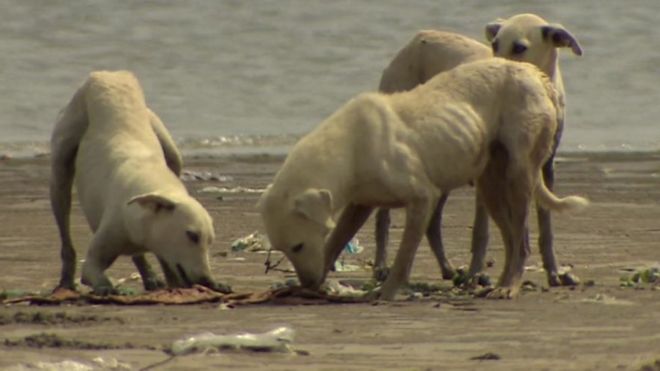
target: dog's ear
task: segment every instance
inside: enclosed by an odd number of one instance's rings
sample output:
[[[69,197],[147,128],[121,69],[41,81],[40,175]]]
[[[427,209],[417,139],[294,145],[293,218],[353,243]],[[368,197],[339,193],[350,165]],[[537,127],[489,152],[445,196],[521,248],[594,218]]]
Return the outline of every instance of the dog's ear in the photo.
[[[487,41],[491,42],[499,31],[504,21],[504,19],[498,18],[498,19],[492,22],[488,23],[485,27],[485,34]]]
[[[543,39],[549,41],[553,43],[555,47],[570,47],[574,54],[580,56],[583,54],[582,48],[576,38],[567,30],[563,26],[559,24],[549,24],[541,27]]]
[[[335,224],[332,218],[332,196],[330,191],[325,189],[309,189],[294,198],[293,203],[294,211],[305,217],[330,229],[334,228]]]
[[[149,193],[145,194],[139,195],[130,199],[127,204],[130,205],[136,203],[142,207],[151,211],[155,213],[162,211],[171,211],[175,209],[176,205],[174,201],[164,196],[157,193]]]

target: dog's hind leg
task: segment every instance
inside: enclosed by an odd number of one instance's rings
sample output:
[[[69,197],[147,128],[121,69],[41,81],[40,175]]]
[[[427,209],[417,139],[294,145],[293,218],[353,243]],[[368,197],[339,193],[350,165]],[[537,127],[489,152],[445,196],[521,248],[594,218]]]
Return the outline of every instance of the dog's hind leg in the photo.
[[[578,284],[579,278],[569,273],[561,275],[559,273],[557,261],[553,246],[553,233],[551,219],[551,212],[543,208],[537,202],[537,216],[539,228],[539,249],[542,256],[543,265],[546,273],[549,286],[574,286]],[[554,184],[554,172],[553,157],[547,161],[543,167],[543,179],[548,189],[552,191]]]
[[[423,197],[409,204],[406,208],[406,218],[405,227],[399,249],[392,267],[387,278],[383,284],[380,293],[380,298],[384,300],[393,300],[396,293],[402,284],[407,283],[416,251],[421,241],[428,226],[429,222],[435,203],[431,202],[436,198],[430,197]]]
[[[373,209],[370,207],[353,204],[349,204],[342,212],[335,227],[326,241],[325,246],[325,274],[333,268],[335,262],[349,241],[354,237],[357,232],[364,224],[370,215]]]
[[[74,280],[76,267],[76,254],[70,234],[70,217],[72,190],[75,173],[75,161],[79,143],[86,130],[88,123],[85,106],[83,88],[80,88],[70,102],[60,114],[54,128],[51,140],[51,174],[49,188],[51,207],[59,232],[61,243],[61,253],[62,269],[58,287],[75,290]]]
[[[530,253],[528,237],[527,220],[529,206],[532,195],[532,186],[528,172],[513,170],[514,174],[507,174],[507,179],[504,186],[504,195],[499,195],[502,199],[498,210],[493,210],[492,214],[503,234],[506,251],[505,265],[504,270],[496,288],[488,294],[488,298],[503,299],[516,297],[520,288],[525,262]]]
[[[436,205],[430,219],[426,233],[427,239],[440,267],[443,279],[453,279],[455,272],[450,262],[445,255],[442,239],[442,212],[450,193],[443,193]]]
[[[383,281],[386,279],[388,271],[387,262],[387,248],[389,237],[389,229],[391,220],[390,217],[390,209],[382,208],[376,212],[375,236],[376,242],[376,248],[373,272],[373,278],[379,281]]]

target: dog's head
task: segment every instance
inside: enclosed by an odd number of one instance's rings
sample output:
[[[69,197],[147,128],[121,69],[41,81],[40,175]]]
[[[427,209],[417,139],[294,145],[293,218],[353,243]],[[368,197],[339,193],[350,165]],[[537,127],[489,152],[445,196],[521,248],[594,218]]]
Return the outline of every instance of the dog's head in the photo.
[[[334,227],[334,223],[332,219],[332,196],[328,190],[318,189],[308,189],[298,194],[275,192],[270,188],[262,195],[258,206],[260,210],[267,235],[271,244],[272,248],[283,252],[293,265],[302,286],[314,289],[318,288],[324,281],[326,272],[325,265],[325,238]]]
[[[127,226],[135,243],[143,246],[146,250],[155,254],[158,258],[170,287],[190,287],[196,283],[210,288],[216,288],[216,284],[210,274],[208,251],[215,237],[212,219],[204,208],[194,199],[188,196],[182,197],[173,197],[155,193],[149,193],[134,197],[128,202],[127,207],[132,220],[127,220]]]
[[[506,20],[502,19],[489,23],[485,28],[486,38],[491,44],[494,56],[520,61],[528,62],[534,64],[547,72],[546,67],[555,62],[556,56],[555,48],[570,47],[574,54],[582,56],[582,49],[577,40],[569,31],[559,24],[551,24],[534,14],[518,14]]]

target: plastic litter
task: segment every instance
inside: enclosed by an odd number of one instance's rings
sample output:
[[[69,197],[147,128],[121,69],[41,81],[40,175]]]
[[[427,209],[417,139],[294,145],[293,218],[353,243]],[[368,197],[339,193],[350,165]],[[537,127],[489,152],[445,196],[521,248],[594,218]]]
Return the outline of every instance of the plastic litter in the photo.
[[[253,232],[253,233],[244,237],[236,239],[231,245],[231,250],[234,252],[244,251],[251,252],[265,252],[270,249],[270,245],[267,239],[261,234],[257,232]]]
[[[352,272],[359,271],[363,268],[358,265],[345,263],[343,260],[339,260],[335,262],[335,272]]]
[[[364,247],[360,244],[358,239],[356,238],[355,238],[348,242],[348,243],[343,250],[350,254],[357,254],[361,253],[364,249]]]
[[[263,193],[265,189],[258,189],[239,186],[235,187],[230,187],[232,188],[226,187],[208,186],[203,188],[198,192],[203,193],[222,193],[226,194],[249,193]]]
[[[339,296],[361,297],[367,294],[367,291],[359,289],[357,289],[350,285],[344,284],[336,280],[328,280],[323,284],[322,288],[326,293]]]
[[[335,262],[334,270],[337,272],[351,272],[358,271],[362,269],[360,266],[346,263],[343,258],[336,261]],[[365,248],[360,244],[358,239],[354,238],[345,245],[344,251],[348,254],[353,255],[361,253]]]
[[[113,358],[105,359],[101,357],[97,357],[90,362],[82,362],[71,360],[66,360],[58,362],[37,362],[12,366],[4,369],[6,371],[25,371],[32,370],[55,371],[83,371],[106,370],[132,370],[131,366],[125,363],[120,362]]]
[[[633,273],[630,276],[626,275],[620,278],[620,285],[623,287],[635,287],[642,284],[650,284],[654,283],[656,284],[660,284],[660,265],[655,265],[647,267],[638,269],[626,269]]]
[[[223,182],[232,181],[233,177],[229,176],[221,175],[207,171],[183,170],[181,176],[180,175],[181,180],[186,181],[214,181]]]
[[[283,325],[268,332],[256,334],[248,333],[244,333],[225,335],[219,335],[209,332],[201,333],[181,340],[177,340],[172,344],[171,351],[173,355],[183,355],[198,352],[202,352],[226,350],[244,350],[266,352],[291,352],[292,350],[290,346],[293,341],[294,335],[294,330]]]

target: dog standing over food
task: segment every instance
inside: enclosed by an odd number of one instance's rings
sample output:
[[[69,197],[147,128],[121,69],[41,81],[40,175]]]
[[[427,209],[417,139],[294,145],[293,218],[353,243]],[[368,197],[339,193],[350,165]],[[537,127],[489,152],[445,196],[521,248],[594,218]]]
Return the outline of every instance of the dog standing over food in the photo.
[[[141,274],[145,288],[149,290],[162,286],[143,255],[149,252],[156,254],[170,287],[187,287],[197,284],[221,290],[228,289],[214,282],[209,270],[208,250],[215,237],[212,219],[200,203],[190,196],[178,176],[182,166],[181,157],[169,133],[156,114],[147,107],[141,86],[133,74],[127,71],[98,71],[91,74],[59,116],[51,140],[52,154],[50,190],[51,205],[60,234],[62,266],[60,287],[75,289],[74,281],[76,260],[69,226],[72,188],[75,179],[80,204],[94,234],[82,270],[82,282],[92,287],[95,293],[106,294],[113,292],[112,284],[104,272],[119,255],[130,255]]]
[[[380,92],[390,93],[409,90],[425,82],[437,74],[462,64],[495,56],[534,64],[549,76],[558,92],[560,105],[559,123],[552,155],[543,167],[545,182],[549,189],[554,189],[554,156],[563,129],[565,93],[559,65],[557,48],[570,48],[575,55],[582,55],[582,50],[576,38],[562,25],[549,23],[540,17],[532,14],[519,14],[505,20],[500,19],[485,26],[486,39],[491,43],[491,48],[473,39],[454,33],[431,30],[418,32],[410,42],[402,48],[383,72],[379,87]],[[539,246],[549,285],[553,286],[577,284],[577,278],[569,274],[560,275],[552,244],[553,235],[549,211],[538,206],[537,213],[539,228]],[[477,195],[472,244],[472,259],[468,273],[468,277],[473,277],[485,269],[485,258],[488,239],[488,215],[485,207]],[[445,193],[439,201],[426,234],[429,243],[440,266],[443,278],[451,279],[455,272],[444,252],[440,227],[443,207],[449,195]],[[374,276],[380,279],[386,275],[386,248],[390,221],[388,209],[380,209],[376,216],[376,251]]]
[[[529,249],[527,238],[527,215],[530,202],[534,199],[546,208],[559,211],[584,206],[588,201],[576,196],[557,198],[544,184],[541,167],[551,156],[558,124],[558,102],[555,89],[545,74],[530,64],[492,58],[463,65],[441,74],[410,91],[388,95],[377,93],[361,94],[347,103],[296,144],[258,203],[266,231],[273,248],[282,251],[293,264],[302,286],[318,289],[338,255],[363,224],[375,207],[404,207],[407,214],[402,240],[393,266],[379,293],[382,299],[393,299],[399,287],[407,282],[415,253],[441,194],[476,180],[477,190],[502,233],[506,254],[504,269],[496,287],[488,296],[492,298],[509,298],[517,295]],[[335,224],[336,214],[342,214]]]

